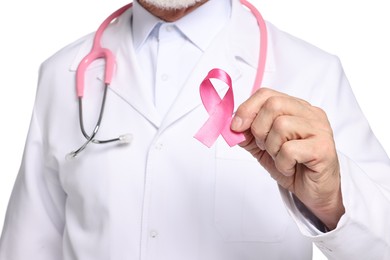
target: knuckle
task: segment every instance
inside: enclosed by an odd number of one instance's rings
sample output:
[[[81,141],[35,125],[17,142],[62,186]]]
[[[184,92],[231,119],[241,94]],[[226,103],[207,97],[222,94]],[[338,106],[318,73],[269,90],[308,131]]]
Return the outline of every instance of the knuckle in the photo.
[[[284,143],[280,150],[280,152],[283,156],[284,157],[291,157],[295,152],[294,146],[289,142],[285,142],[287,143]]]
[[[274,120],[272,128],[274,128],[272,129],[278,133],[280,133],[284,131],[290,127],[290,122],[287,117],[283,116],[279,116]]]
[[[239,106],[237,109],[236,114],[240,114],[241,115],[250,113],[251,110],[249,105],[247,104],[249,103],[244,102],[246,103],[243,103],[240,105]]]
[[[318,161],[316,162],[322,161],[326,158],[330,158],[334,152],[334,146],[332,140],[331,140],[327,138],[322,138],[317,141],[316,145],[312,147],[311,151],[311,155],[314,161]]]
[[[254,95],[263,96],[265,95],[266,96],[270,95],[271,90],[267,88],[261,87],[263,88],[258,89],[254,94]]]
[[[312,106],[312,109],[316,117],[322,119],[322,120],[327,119],[327,115],[325,111],[321,108],[320,107]]]
[[[283,105],[283,101],[281,97],[276,96],[272,96],[267,99],[264,105],[264,108],[270,111],[278,111],[282,109]]]
[[[295,97],[296,100],[304,106],[312,106],[311,103],[306,100],[299,98]]]

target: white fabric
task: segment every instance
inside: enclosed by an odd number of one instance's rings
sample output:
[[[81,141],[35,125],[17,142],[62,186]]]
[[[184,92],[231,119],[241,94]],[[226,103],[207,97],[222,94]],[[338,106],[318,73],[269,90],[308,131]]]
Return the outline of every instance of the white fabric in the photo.
[[[134,3],[134,13],[132,23],[134,44],[138,61],[145,74],[145,78],[149,81],[145,87],[150,93],[150,97],[154,102],[157,111],[163,117],[167,112],[174,101],[191,72],[210,43],[222,29],[229,19],[231,6],[230,1],[210,0],[195,10],[176,22],[172,23],[165,23],[149,13],[136,1]]]
[[[117,63],[115,76],[109,91],[106,109],[99,138],[109,138],[130,132],[134,139],[130,145],[90,145],[76,160],[66,161],[65,156],[85,141],[78,127],[78,107],[74,84],[77,65],[90,49],[93,36],[89,35],[58,52],[42,65],[37,96],[22,165],[12,194],[0,243],[0,260],[38,259],[43,260],[81,260],[125,259],[178,260],[311,259],[311,245],[314,241],[330,259],[389,259],[390,223],[387,219],[390,214],[390,161],[375,138],[358,106],[337,58],[280,31],[268,23],[269,49],[263,85],[302,98],[325,110],[333,127],[342,170],[342,192],[346,212],[335,231],[322,234],[298,212],[288,193],[278,187],[265,170],[245,151],[238,147],[230,148],[220,139],[210,150],[192,137],[208,117],[199,97],[198,85],[209,70],[216,67],[224,69],[232,76],[237,106],[248,98],[255,76],[259,43],[257,23],[253,17],[237,0],[233,0],[230,19],[227,25],[208,46],[179,93],[166,115],[162,119],[150,97],[144,72],[137,60],[130,27],[132,10],[128,11],[104,33],[103,45],[115,52]],[[86,71],[87,88],[84,104],[85,124],[87,129],[93,129],[102,95],[103,62],[96,62]]]

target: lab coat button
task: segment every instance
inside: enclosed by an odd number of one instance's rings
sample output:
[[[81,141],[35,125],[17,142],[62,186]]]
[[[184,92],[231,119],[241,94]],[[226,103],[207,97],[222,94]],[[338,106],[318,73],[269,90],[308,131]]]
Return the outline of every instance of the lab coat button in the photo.
[[[166,74],[163,74],[161,77],[162,82],[163,81],[167,81],[169,78],[170,77]]]
[[[159,143],[155,144],[155,149],[158,150],[162,150],[163,146],[163,144],[162,143]]]
[[[150,237],[152,238],[156,238],[158,236],[158,232],[154,230],[150,232]]]
[[[167,25],[169,26],[165,26],[167,27],[165,28],[167,32],[171,32],[173,30],[173,26],[171,25]]]

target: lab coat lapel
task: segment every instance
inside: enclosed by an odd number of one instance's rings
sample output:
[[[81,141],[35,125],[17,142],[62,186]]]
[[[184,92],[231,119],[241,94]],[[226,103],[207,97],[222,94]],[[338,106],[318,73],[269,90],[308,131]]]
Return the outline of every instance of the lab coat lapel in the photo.
[[[197,107],[202,103],[199,92],[199,86],[210,70],[214,68],[220,68],[229,73],[233,80],[240,76],[240,72],[234,62],[234,57],[228,54],[226,42],[227,33],[225,29],[205,52],[193,71],[189,76],[185,84],[162,123],[162,129],[173,123]],[[219,92],[223,91],[228,86],[219,85],[216,89]]]
[[[112,87],[113,92],[114,92],[135,109],[154,125],[159,128],[161,121],[160,115],[157,112],[150,96],[145,91],[147,87],[144,76],[136,59],[132,44],[132,39],[127,39],[127,45],[123,46],[118,50],[117,57],[121,57],[117,61],[117,66],[116,73],[113,80]]]
[[[237,65],[238,59],[246,63],[255,70],[257,69],[259,46],[259,31],[257,23],[253,16],[249,15],[247,10],[243,8],[238,0],[232,0],[232,11],[231,18],[224,30],[219,34],[206,51],[198,64],[187,80],[185,85],[175,101],[161,125],[162,130],[181,118],[202,104],[199,91],[199,86],[210,70],[214,68],[219,68],[225,70],[231,77],[233,81],[233,89],[236,89],[236,84],[244,72]],[[265,73],[263,83],[269,82],[269,74],[274,72],[274,61],[272,47],[272,41],[269,36],[269,43]],[[235,96],[235,102],[239,104],[249,97],[253,85],[245,86],[246,90],[238,92],[242,93],[240,97]],[[223,93],[228,86],[218,85],[216,89],[219,93]]]
[[[133,44],[131,29],[131,10],[122,17],[118,24],[118,31],[114,31],[110,34],[107,34],[107,42],[111,39],[123,37],[119,42],[118,46],[116,48],[117,66],[112,85],[112,90],[153,124],[157,127],[159,127],[161,120],[159,115],[156,110],[152,100],[147,94],[146,87],[147,87],[144,76],[137,60]]]
[[[150,97],[147,94],[145,90],[146,82],[145,84],[144,76],[136,59],[136,55],[134,51],[131,29],[131,22],[132,10],[130,9],[123,14],[119,19],[106,30],[102,39],[102,46],[112,51],[116,58],[116,64],[113,79],[110,86],[111,94],[115,94],[122,98],[122,100],[131,106],[141,114],[156,127],[159,127],[161,120]],[[91,42],[86,42],[81,48],[73,64],[71,69],[76,70],[80,60],[91,50]],[[91,69],[97,65],[92,64]],[[96,64],[102,63],[101,61]]]

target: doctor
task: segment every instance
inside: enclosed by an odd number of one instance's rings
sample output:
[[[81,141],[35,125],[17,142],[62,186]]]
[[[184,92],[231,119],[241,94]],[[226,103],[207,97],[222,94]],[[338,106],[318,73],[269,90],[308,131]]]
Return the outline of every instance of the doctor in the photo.
[[[351,91],[338,59],[267,24],[269,46],[262,88],[249,97],[257,69],[259,46],[259,29],[253,16],[236,0],[139,0],[105,31],[101,44],[112,51],[116,57],[115,73],[108,91],[104,116],[97,138],[105,139],[128,133],[132,138],[130,145],[106,144],[91,144],[73,160],[67,160],[66,155],[85,141],[78,124],[78,102],[75,91],[75,74],[78,64],[91,48],[94,35],[89,35],[66,47],[44,62],[41,68],[37,95],[22,164],[9,205],[0,244],[0,260],[38,259],[42,260],[163,259],[235,260],[250,259],[311,259],[313,242],[331,259],[390,259],[390,253],[390,161],[371,131]],[[209,117],[199,97],[199,84],[212,68],[220,68],[228,72],[232,78],[237,108],[231,126],[234,131],[244,133],[247,140],[232,148],[221,138],[209,149],[192,137]],[[83,109],[85,129],[92,131],[98,115],[104,86],[104,62],[96,61],[87,69]],[[226,91],[226,86],[217,86],[218,91]]]

